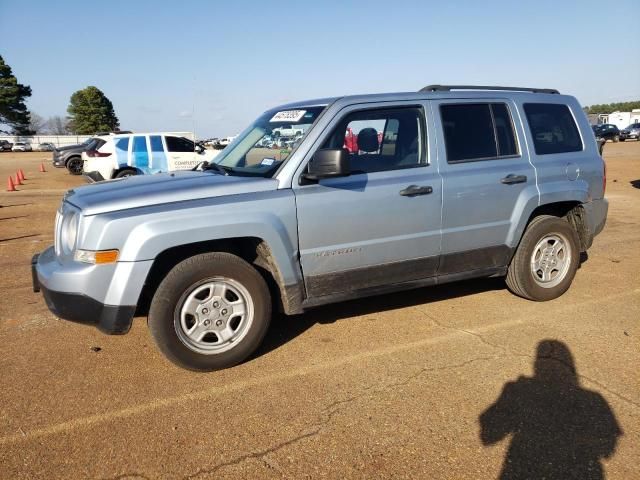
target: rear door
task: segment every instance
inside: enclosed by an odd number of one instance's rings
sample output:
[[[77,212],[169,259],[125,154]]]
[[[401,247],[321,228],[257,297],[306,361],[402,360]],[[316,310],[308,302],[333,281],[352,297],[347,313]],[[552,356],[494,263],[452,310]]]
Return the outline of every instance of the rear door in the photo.
[[[494,269],[507,265],[515,246],[514,231],[518,218],[513,218],[517,203],[532,198],[537,200],[536,173],[530,161],[524,141],[524,133],[516,115],[516,106],[510,100],[497,98],[479,101],[461,100],[432,101],[433,115],[437,125],[439,165],[443,180],[442,253],[438,274],[444,275],[477,270]]]

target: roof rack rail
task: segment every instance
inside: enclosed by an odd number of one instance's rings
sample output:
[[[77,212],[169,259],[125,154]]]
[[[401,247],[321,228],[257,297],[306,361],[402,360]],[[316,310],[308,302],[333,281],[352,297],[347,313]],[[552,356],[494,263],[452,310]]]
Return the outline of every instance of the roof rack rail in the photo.
[[[494,86],[463,85],[429,85],[419,90],[419,92],[433,92],[440,91],[463,90],[479,90],[502,91],[526,91],[536,93],[559,94],[559,90],[554,89],[520,87]]]

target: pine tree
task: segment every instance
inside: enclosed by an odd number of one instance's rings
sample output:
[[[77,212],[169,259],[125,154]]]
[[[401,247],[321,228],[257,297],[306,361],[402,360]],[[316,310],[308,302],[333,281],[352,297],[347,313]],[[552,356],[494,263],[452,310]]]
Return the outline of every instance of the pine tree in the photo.
[[[101,131],[114,131],[118,129],[119,123],[117,116],[115,114],[112,102],[107,98],[101,90],[94,86],[90,86],[75,92],[71,97],[67,111],[69,115],[69,128],[74,134],[92,135]]]
[[[5,63],[4,59],[0,55],[0,132],[7,133],[13,133],[19,135],[28,135],[32,133],[29,127],[30,123],[30,114],[25,104],[25,99],[31,96],[31,87],[18,83],[17,78],[13,75],[11,67]]]

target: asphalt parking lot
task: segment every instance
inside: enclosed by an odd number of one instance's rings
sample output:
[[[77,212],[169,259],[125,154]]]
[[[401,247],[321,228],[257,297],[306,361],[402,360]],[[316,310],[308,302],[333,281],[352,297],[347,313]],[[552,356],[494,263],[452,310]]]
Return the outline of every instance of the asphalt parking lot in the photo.
[[[102,478],[117,479],[168,478],[363,478],[495,479],[504,468],[504,478],[589,478],[640,479],[640,214],[640,141],[605,145],[610,210],[607,225],[584,259],[571,289],[558,300],[537,304],[512,296],[498,279],[463,282],[323,307],[303,315],[275,319],[264,346],[249,362],[225,371],[197,375],[174,367],[155,349],[143,318],[136,319],[128,336],[105,336],[96,330],[56,319],[47,309],[40,294],[32,293],[29,258],[51,244],[55,211],[65,190],[85,182],[51,166],[49,153],[0,153],[0,180],[22,167],[28,179],[14,192],[0,194],[0,478]],[[37,172],[43,158],[47,173]]]

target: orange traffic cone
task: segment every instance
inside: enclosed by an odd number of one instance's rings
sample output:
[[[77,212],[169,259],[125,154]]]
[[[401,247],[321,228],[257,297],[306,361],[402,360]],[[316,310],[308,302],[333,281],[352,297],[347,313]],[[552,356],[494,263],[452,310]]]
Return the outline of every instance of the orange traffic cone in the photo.
[[[45,168],[44,163],[41,163],[40,167],[39,168],[39,172],[44,173],[46,172]]]
[[[7,182],[7,191],[11,192],[13,191],[17,191],[15,188],[12,177],[10,176],[9,175]]]
[[[18,173],[16,173],[15,180],[15,185],[23,185],[20,179],[20,177]]]
[[[20,169],[19,168],[18,173],[22,181],[26,180],[26,177],[22,169]]]

